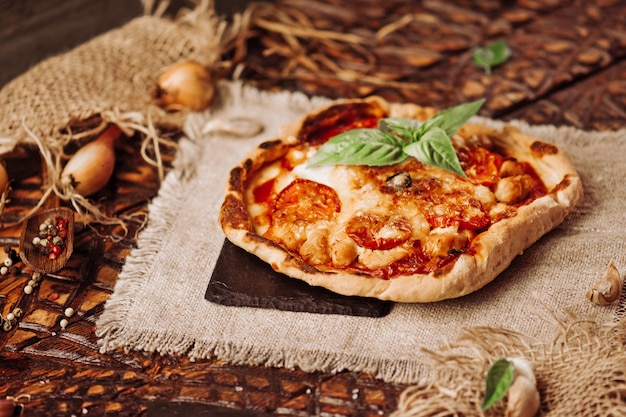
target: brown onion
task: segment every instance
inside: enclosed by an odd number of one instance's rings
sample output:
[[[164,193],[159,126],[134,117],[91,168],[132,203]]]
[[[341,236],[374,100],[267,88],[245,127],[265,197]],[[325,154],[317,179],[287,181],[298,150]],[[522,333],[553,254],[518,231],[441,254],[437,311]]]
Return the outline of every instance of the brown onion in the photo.
[[[194,111],[199,111],[208,107],[213,99],[215,87],[213,78],[208,69],[197,61],[190,60],[177,63],[165,70],[159,77],[153,95],[158,104],[164,108],[176,110],[184,108]]]
[[[61,175],[61,183],[64,185],[72,184],[74,192],[86,196],[93,194],[103,188],[108,182],[114,170],[115,162],[115,153],[114,148],[115,142],[121,135],[121,129],[116,125],[111,125],[97,138],[79,149],[70,159],[64,168]]]
[[[9,178],[5,165],[0,160],[0,194],[4,193],[7,189],[9,185]]]

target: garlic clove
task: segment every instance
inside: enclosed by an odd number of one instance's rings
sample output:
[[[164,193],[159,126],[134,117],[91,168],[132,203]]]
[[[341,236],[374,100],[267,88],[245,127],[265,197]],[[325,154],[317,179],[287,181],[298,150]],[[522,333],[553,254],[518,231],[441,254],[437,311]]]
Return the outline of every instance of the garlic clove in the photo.
[[[622,292],[622,282],[619,271],[611,261],[604,274],[587,293],[587,298],[592,302],[598,305],[610,305],[620,300]]]
[[[531,417],[535,415],[539,409],[540,403],[540,396],[536,384],[536,378],[534,374],[532,363],[526,359],[521,357],[511,357],[506,359],[513,364],[514,372],[514,378],[512,383],[507,392],[507,402],[505,414],[506,417]]]
[[[526,378],[534,384],[536,383],[536,380],[534,374],[533,368],[531,362],[524,358],[520,357],[511,357],[505,359],[509,360],[513,364],[515,372],[518,376],[522,376]]]
[[[187,60],[175,64],[165,70],[158,78],[157,83],[152,92],[153,97],[158,104],[166,109],[177,110],[184,108],[194,111],[199,111],[208,107],[212,101],[215,91],[214,79],[208,69],[197,61]]]
[[[202,130],[202,134],[220,134],[230,136],[243,138],[256,136],[264,130],[263,124],[254,119],[243,117],[235,117],[231,118],[216,118],[208,121],[204,126]]]
[[[530,379],[520,372],[515,378],[511,386],[509,387],[507,404],[505,414],[506,417],[531,417],[535,415],[539,409],[540,403],[540,396],[534,381],[534,375],[532,379]],[[517,366],[514,370],[518,371]]]

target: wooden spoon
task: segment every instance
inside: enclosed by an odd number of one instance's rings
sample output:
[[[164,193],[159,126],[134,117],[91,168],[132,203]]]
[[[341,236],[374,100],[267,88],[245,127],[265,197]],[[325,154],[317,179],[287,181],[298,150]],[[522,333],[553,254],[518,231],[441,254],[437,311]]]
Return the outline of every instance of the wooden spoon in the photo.
[[[20,239],[20,256],[23,262],[34,271],[44,274],[52,273],[57,271],[64,267],[73,252],[74,228],[74,213],[71,209],[59,206],[59,198],[52,192],[39,211],[28,219],[23,227]],[[56,256],[48,254],[42,253],[33,241],[34,237],[45,238],[40,236],[40,227],[47,221],[51,221],[55,226],[60,219],[67,223],[61,235],[65,235],[60,253]],[[48,183],[47,178],[47,168],[42,161],[42,175],[44,179],[44,184]]]

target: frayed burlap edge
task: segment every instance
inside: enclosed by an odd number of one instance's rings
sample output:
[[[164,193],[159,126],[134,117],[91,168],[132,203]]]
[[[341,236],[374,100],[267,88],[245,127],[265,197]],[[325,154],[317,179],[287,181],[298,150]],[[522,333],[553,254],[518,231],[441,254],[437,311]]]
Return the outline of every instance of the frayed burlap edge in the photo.
[[[524,356],[534,361],[541,360],[545,363],[537,368],[543,398],[550,407],[562,400],[549,399],[545,367],[550,363],[557,367],[562,365],[561,360],[577,353],[567,346],[586,340],[594,341],[581,346],[580,354],[590,365],[596,356],[584,356],[586,350],[602,344],[602,334],[611,332],[616,326],[575,319],[571,316],[559,318],[547,309],[536,314],[540,317],[548,316],[550,324],[555,327],[555,344],[543,344],[504,328],[471,327],[458,342],[443,346],[440,352],[427,352],[434,359],[429,363],[411,359],[379,360],[354,355],[338,357],[319,350],[278,350],[271,346],[251,346],[243,344],[201,340],[197,335],[148,330],[140,332],[125,327],[131,305],[136,294],[140,293],[157,253],[162,249],[162,241],[172,226],[170,221],[179,215],[184,200],[185,184],[194,174],[194,168],[200,157],[198,152],[201,145],[191,140],[185,140],[180,142],[183,148],[177,163],[178,169],[168,174],[157,197],[151,202],[149,227],[141,234],[138,246],[129,257],[117,283],[116,288],[97,324],[100,349],[102,353],[123,349],[187,356],[191,359],[213,358],[237,365],[280,367],[300,369],[307,372],[322,371],[331,373],[345,371],[365,372],[385,381],[405,384],[418,383],[416,387],[408,390],[401,399],[398,417],[410,416],[424,389],[433,397],[440,391],[443,410],[455,410],[455,404],[470,410],[469,415],[481,415],[480,400],[486,367],[499,356]],[[330,101],[323,98],[308,98],[300,93],[273,93],[279,98],[276,107],[315,108]],[[258,101],[265,93],[239,83],[225,83],[224,88],[232,88],[231,98],[237,102]],[[455,377],[463,376],[460,386],[465,386],[467,377],[472,390],[456,395],[451,404],[445,406],[446,394],[460,392]],[[189,137],[200,137],[201,124],[188,123]],[[623,356],[621,346],[597,349],[591,353],[601,355],[614,350]],[[566,130],[578,140],[586,140],[585,132],[570,128],[558,128]],[[475,121],[498,127],[505,123],[477,117]],[[553,126],[533,126],[533,129],[543,129],[548,137],[558,129]],[[439,367],[449,359],[451,371],[459,373],[446,374],[447,368]],[[515,121],[507,123],[525,129],[527,124]],[[415,415],[431,415],[418,409]],[[468,348],[474,338],[479,343],[475,346]],[[460,356],[456,348],[465,350],[464,356]]]
[[[162,148],[177,148],[177,144],[161,134],[162,129],[182,128],[187,115],[184,111],[175,113],[167,112],[155,105],[149,92],[160,70],[183,59],[193,59],[210,68],[218,65],[222,52],[221,45],[237,32],[216,15],[213,0],[200,0],[194,9],[182,9],[174,20],[163,17],[169,1],[142,0],[146,15],[134,19],[123,26],[99,36],[63,54],[46,59],[9,83],[0,92],[0,102],[6,103],[4,114],[0,119],[0,153],[10,153],[17,145],[36,147],[42,156],[47,184],[42,198],[33,208],[19,219],[2,227],[16,227],[34,214],[51,195],[72,205],[85,224],[94,223],[116,225],[126,232],[128,219],[117,218],[101,211],[98,205],[75,191],[73,186],[61,180],[62,167],[69,157],[64,151],[71,141],[85,141],[99,134],[110,124],[116,124],[129,136],[137,132],[142,138],[141,153],[144,160],[157,171],[159,180],[163,180],[165,170],[161,156]],[[134,44],[131,40],[146,33],[146,43],[154,42],[154,50],[160,52],[137,70],[137,74],[130,76],[138,63],[132,59]],[[103,89],[102,97],[91,97],[92,86],[87,77],[94,65],[107,65],[100,72],[113,75],[102,78],[105,83],[96,87]],[[107,56],[107,48],[114,47],[112,53],[129,58],[129,68],[118,72],[116,62],[97,60],[98,53]],[[62,111],[58,112],[54,100],[57,96],[65,97]],[[3,192],[0,210],[4,209],[5,201],[10,198],[10,188]],[[70,90],[83,84],[84,96]],[[160,44],[172,38],[171,51]],[[26,101],[21,97],[27,98],[33,113],[21,104]],[[51,106],[50,117],[45,117],[46,105]],[[109,89],[119,92],[119,97],[104,91]],[[57,92],[49,95],[41,94],[49,91]]]
[[[555,328],[555,338],[553,343],[542,342],[505,328],[483,327],[467,328],[454,343],[443,346],[437,351],[427,351],[425,365],[428,376],[419,383],[406,389],[400,396],[397,409],[391,417],[461,416],[506,416],[506,397],[487,410],[481,408],[485,393],[485,378],[489,366],[498,359],[520,357],[529,360],[533,366],[540,398],[540,415],[559,416],[577,416],[626,415],[626,325],[623,318],[612,323],[598,323],[592,318],[582,318],[566,313],[560,316],[544,304],[545,315],[543,319]]]
[[[162,248],[162,240],[172,228],[170,221],[179,215],[186,191],[185,182],[193,178],[197,162],[201,157],[199,144],[191,139],[180,140],[181,151],[175,161],[176,169],[168,174],[163,182],[158,195],[149,206],[150,220],[147,228],[141,233],[137,246],[127,260],[113,293],[105,305],[105,310],[97,322],[97,333],[101,354],[123,348],[126,352],[136,350],[173,355],[184,355],[192,359],[214,358],[236,365],[281,367],[309,372],[323,371],[331,373],[346,371],[365,372],[385,381],[414,381],[423,373],[420,365],[414,360],[378,360],[359,355],[340,356],[319,350],[278,350],[272,346],[248,346],[243,344],[227,343],[218,340],[208,341],[200,340],[193,334],[178,335],[167,332],[138,332],[121,327],[120,322],[126,322],[134,295],[140,292],[157,254]],[[288,92],[266,93],[239,82],[220,82],[221,96],[227,101],[240,102],[266,102],[268,93],[272,95],[276,108],[299,108],[312,110],[331,101],[322,97],[308,97],[303,94]],[[195,119],[193,114],[185,127],[190,137],[201,137],[202,117]]]

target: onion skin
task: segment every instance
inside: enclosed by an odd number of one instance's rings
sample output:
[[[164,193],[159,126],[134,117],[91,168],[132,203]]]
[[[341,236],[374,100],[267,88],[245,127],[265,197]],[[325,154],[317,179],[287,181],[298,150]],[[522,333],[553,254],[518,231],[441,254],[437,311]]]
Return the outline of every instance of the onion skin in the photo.
[[[80,148],[70,159],[64,168],[61,175],[61,184],[72,184],[74,192],[84,196],[88,196],[93,194],[102,189],[109,181],[113,173],[115,165],[115,143],[122,133],[120,129],[117,125],[111,125],[101,133],[99,137]]]
[[[0,162],[0,194],[3,194],[7,189],[9,185],[9,177],[5,166],[4,163]]]
[[[196,61],[189,60],[177,63],[167,69],[159,76],[156,87],[153,91],[153,95],[157,103],[166,109],[179,110],[183,108],[195,111],[199,111],[203,110],[209,106],[213,99],[215,88],[213,78],[207,68]]]

